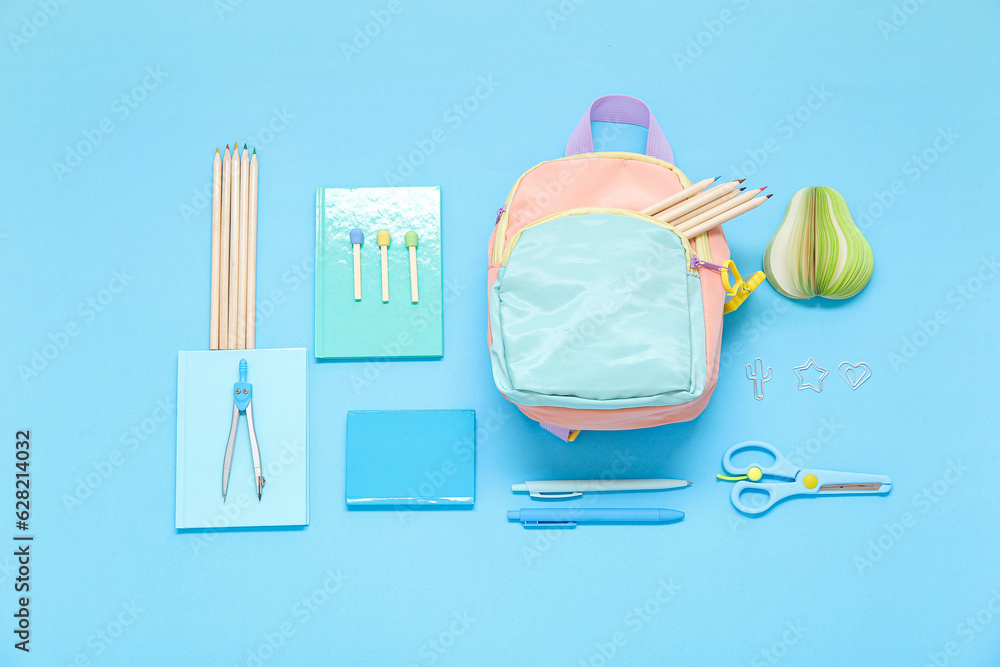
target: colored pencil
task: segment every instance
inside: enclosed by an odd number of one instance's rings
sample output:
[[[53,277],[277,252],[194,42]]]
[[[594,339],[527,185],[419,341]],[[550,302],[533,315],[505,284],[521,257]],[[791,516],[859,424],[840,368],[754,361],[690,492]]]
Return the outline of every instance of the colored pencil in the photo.
[[[234,146],[233,155],[231,161],[231,185],[230,226],[229,299],[228,303],[229,325],[227,349],[237,349],[238,324],[237,309],[239,289],[240,255],[239,250],[240,228],[240,160],[238,146]]]
[[[742,180],[735,180],[712,187],[697,195],[681,203],[675,205],[653,216],[662,221],[669,223],[685,214],[691,212],[705,204],[716,199],[738,187]]]
[[[713,179],[705,179],[689,186],[644,209],[640,212],[647,215],[653,215],[697,194],[720,177]]]
[[[682,223],[706,212],[726,201],[735,198],[745,189],[742,188],[728,192],[717,199],[709,202],[694,210],[674,220],[671,224],[678,228]]]
[[[721,214],[695,227],[682,232],[689,240],[712,229],[758,206],[774,195],[770,194],[764,197],[759,197],[744,203]]]
[[[237,306],[237,349],[246,349],[247,303],[248,253],[249,177],[249,151],[244,143],[240,164],[240,197],[239,264]]]
[[[221,156],[217,147],[214,158],[213,167],[211,264],[210,338],[210,349],[218,349],[219,341],[219,289],[221,217],[221,203],[222,173]]]
[[[757,189],[744,192],[729,200],[719,203],[715,206],[701,214],[682,223],[675,221],[674,224],[675,228],[681,231],[694,228],[703,223],[754,198],[767,187]]]
[[[248,237],[248,263],[246,299],[247,303],[246,318],[246,349],[254,349],[255,343],[255,304],[256,270],[257,222],[258,174],[258,164],[255,147],[250,162],[249,190]]]
[[[228,349],[229,313],[228,307],[229,301],[230,224],[231,192],[231,158],[228,144],[222,162],[220,246],[219,251],[219,335],[217,349]]]

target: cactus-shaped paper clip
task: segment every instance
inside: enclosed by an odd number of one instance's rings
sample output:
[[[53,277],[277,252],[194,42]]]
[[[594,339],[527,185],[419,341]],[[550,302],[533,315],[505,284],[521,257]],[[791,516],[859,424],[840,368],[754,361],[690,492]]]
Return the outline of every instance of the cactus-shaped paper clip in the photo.
[[[765,373],[762,359],[759,357],[755,359],[753,366],[748,363],[746,366],[746,374],[748,378],[754,381],[754,395],[756,400],[763,400],[764,396],[764,383],[768,381],[772,378],[772,368],[768,367]]]

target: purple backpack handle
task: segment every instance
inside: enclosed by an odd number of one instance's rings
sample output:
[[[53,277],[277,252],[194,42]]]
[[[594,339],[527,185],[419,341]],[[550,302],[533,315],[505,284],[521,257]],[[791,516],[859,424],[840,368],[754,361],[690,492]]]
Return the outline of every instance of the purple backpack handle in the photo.
[[[643,101],[633,97],[622,95],[608,95],[595,100],[580,121],[568,140],[565,155],[569,156],[594,151],[591,121],[625,123],[648,128],[646,154],[673,164],[673,154],[670,146],[652,113]]]

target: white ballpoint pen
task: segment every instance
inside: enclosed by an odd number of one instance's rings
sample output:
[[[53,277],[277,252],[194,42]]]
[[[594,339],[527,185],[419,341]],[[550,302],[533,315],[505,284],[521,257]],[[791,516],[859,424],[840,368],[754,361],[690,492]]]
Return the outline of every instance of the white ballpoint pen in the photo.
[[[528,492],[531,497],[542,498],[568,498],[581,496],[585,492],[646,491],[655,490],[664,490],[689,486],[691,482],[683,480],[667,479],[612,479],[608,480],[597,479],[593,480],[564,480],[528,481],[522,484],[512,484],[512,492]]]

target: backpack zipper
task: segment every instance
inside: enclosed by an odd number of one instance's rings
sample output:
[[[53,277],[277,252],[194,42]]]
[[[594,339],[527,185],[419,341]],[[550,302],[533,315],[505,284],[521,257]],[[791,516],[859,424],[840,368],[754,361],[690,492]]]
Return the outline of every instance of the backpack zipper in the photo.
[[[582,207],[558,212],[524,226],[516,232],[510,241],[504,248],[501,255],[501,264],[506,265],[513,248],[524,230],[558,218],[589,213],[621,215],[647,221],[669,230],[680,238],[684,249],[688,271],[697,273],[697,268],[693,262],[697,259],[688,239],[671,225],[655,218],[632,210],[607,207]]]
[[[523,179],[530,173],[543,164],[550,162],[588,157],[599,157],[643,161],[667,167],[677,175],[682,187],[689,187],[692,183],[682,171],[674,165],[663,160],[642,154],[620,151],[613,152],[595,152],[557,158],[540,163],[520,176],[511,189],[503,205],[498,211],[498,216],[495,223],[496,231],[494,246],[490,258],[492,263],[500,262],[505,263],[509,254],[509,249],[505,254],[505,241],[508,221],[507,212],[513,196]],[[706,233],[700,235],[694,239],[699,255],[711,261],[711,251]],[[690,244],[687,238],[681,235],[687,251],[690,251]],[[554,216],[548,216],[541,220],[529,223],[525,228],[543,221]],[[657,223],[664,224],[654,218]],[[634,213],[638,211],[629,211]]]

